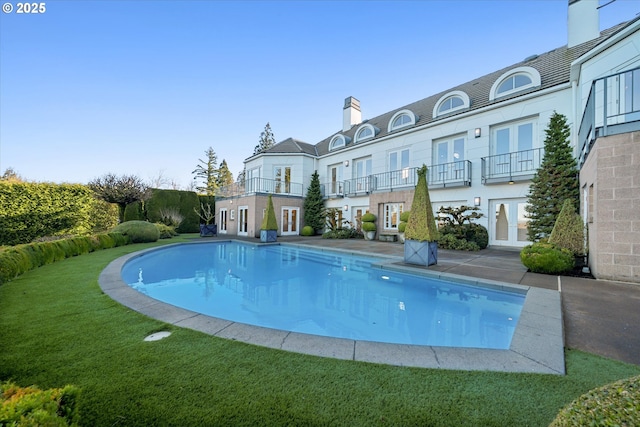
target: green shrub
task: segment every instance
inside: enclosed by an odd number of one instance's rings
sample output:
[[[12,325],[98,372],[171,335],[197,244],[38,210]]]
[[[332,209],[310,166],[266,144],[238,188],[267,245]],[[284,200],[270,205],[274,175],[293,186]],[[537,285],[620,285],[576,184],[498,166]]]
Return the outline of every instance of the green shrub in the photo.
[[[168,225],[161,223],[157,223],[153,225],[155,225],[159,232],[159,238],[162,239],[166,239],[171,238],[178,235],[178,234],[173,226]]]
[[[479,249],[484,249],[488,246],[489,240],[489,235],[487,230],[484,226],[477,224],[466,224],[462,227],[464,231],[465,235],[465,239],[470,242],[475,243]]]
[[[32,242],[36,239],[47,236],[76,235],[88,235],[102,223],[109,220],[103,215],[96,215],[96,210],[101,210],[108,216],[109,210],[102,209],[96,200],[93,193],[88,187],[78,184],[26,183],[0,181],[0,245],[14,245]]]
[[[128,237],[132,243],[148,243],[157,241],[160,237],[160,232],[154,224],[144,221],[129,221],[121,223],[111,231],[120,233]]]
[[[582,426],[640,426],[640,375],[627,379],[621,380],[611,384],[592,390],[576,399],[561,411],[549,427]]]
[[[407,223],[403,221],[401,221],[398,225],[398,232],[403,233],[405,232],[406,227]]]
[[[77,402],[80,391],[77,387],[69,385],[64,387],[46,390],[41,390],[35,387],[19,387],[13,383],[5,382],[0,387],[0,426],[77,426],[79,419],[77,407]]]
[[[456,250],[473,251],[477,251],[481,249],[475,242],[464,239],[457,238],[454,234],[448,234],[440,233],[440,238],[438,242],[438,247],[444,249]]]
[[[134,202],[127,204],[124,211],[124,222],[140,220],[140,221],[144,221],[146,219],[146,215],[144,211],[143,203],[140,201],[134,201]]]
[[[168,225],[173,225],[178,233],[198,232],[200,220],[198,215],[194,209],[197,210],[201,202],[198,195],[192,191],[160,189],[152,189],[150,198],[145,203],[146,220],[153,223],[163,222]],[[215,202],[207,197],[205,201],[215,207]]]
[[[585,246],[584,242],[585,232],[583,221],[577,213],[571,199],[567,199],[564,203],[549,237],[549,242],[554,244],[559,247],[568,249],[575,255],[583,255],[585,252]]]
[[[272,195],[269,193],[267,204],[267,209],[261,225],[261,230],[276,230],[278,229],[275,212],[272,199]]]
[[[521,263],[534,273],[555,274],[559,274],[572,269],[574,265],[574,255],[568,250],[563,248],[559,248],[550,243],[540,243],[540,242],[524,247],[520,253]]]
[[[112,233],[94,236],[80,237],[13,246],[0,250],[0,285],[32,269],[73,256],[94,251],[98,249],[103,249],[126,245],[130,242],[127,237],[118,233]]]
[[[357,231],[358,230],[351,228],[348,227],[344,228],[340,228],[333,230],[327,231],[321,236],[326,239],[342,239],[359,238],[363,238],[362,233]],[[373,224],[372,222],[367,224]]]
[[[312,226],[307,225],[302,228],[301,233],[302,236],[311,236],[315,235],[315,231]]]
[[[364,213],[366,214],[362,215],[361,220],[363,223],[366,222],[372,222],[372,223],[376,221],[376,216],[372,213]]]
[[[405,223],[408,222],[410,215],[411,212],[408,209],[407,211],[403,211],[400,215],[400,221]]]
[[[363,231],[368,232],[372,231],[376,231],[377,228],[375,222],[373,222],[363,221],[361,227]]]

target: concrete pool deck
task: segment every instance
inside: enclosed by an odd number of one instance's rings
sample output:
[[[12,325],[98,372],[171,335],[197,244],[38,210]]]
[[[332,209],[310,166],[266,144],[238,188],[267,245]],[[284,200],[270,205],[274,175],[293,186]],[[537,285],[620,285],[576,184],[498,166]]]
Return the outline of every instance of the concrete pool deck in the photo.
[[[560,294],[557,290],[508,283],[509,276],[504,270],[500,281],[489,278],[479,279],[468,275],[439,271],[449,263],[462,264],[456,261],[455,252],[447,251],[440,254],[438,265],[426,268],[405,265],[397,254],[385,254],[380,249],[397,250],[398,244],[383,243],[376,251],[367,250],[371,245],[354,248],[328,244],[336,241],[312,239],[280,239],[280,243],[304,246],[311,245],[319,249],[383,256],[379,265],[383,268],[452,280],[463,283],[526,292],[527,296],[509,350],[501,350],[393,344],[318,336],[254,326],[203,315],[155,300],[135,290],[122,281],[120,273],[123,265],[129,260],[145,252],[161,249],[156,248],[130,254],[113,261],[100,275],[99,284],[104,293],[129,308],[153,318],[177,326],[197,330],[214,336],[282,350],[317,356],[357,361],[423,368],[561,374],[565,374],[562,306]],[[256,244],[256,239],[246,239],[248,243]],[[505,265],[504,261],[494,260],[499,265]],[[229,239],[214,239],[220,241]]]

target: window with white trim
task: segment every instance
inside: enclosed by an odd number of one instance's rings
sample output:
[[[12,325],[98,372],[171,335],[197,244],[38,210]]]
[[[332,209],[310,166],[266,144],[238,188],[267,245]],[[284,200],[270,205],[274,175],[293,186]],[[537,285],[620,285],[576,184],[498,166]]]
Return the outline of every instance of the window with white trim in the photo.
[[[409,149],[402,149],[404,150],[392,151],[388,153],[388,171],[391,172],[399,170],[408,170],[409,166]]]
[[[415,124],[417,120],[415,114],[409,110],[401,110],[394,115],[390,120],[388,130],[391,131],[410,126]]]
[[[355,138],[355,142],[359,142],[365,140],[373,138],[377,133],[379,130],[370,124],[365,124],[360,127],[356,133]]]
[[[286,166],[275,166],[274,169],[275,193],[290,193],[291,189],[291,167]]]
[[[465,142],[465,135],[461,135],[435,141],[434,140],[432,157],[435,161],[435,165],[433,166],[432,175],[437,181],[442,181],[454,179],[460,179],[464,178]]]
[[[454,91],[446,94],[441,97],[436,103],[434,107],[433,113],[433,117],[435,117],[451,113],[452,112],[469,108],[470,104],[470,100],[469,96],[465,93],[461,91]]]
[[[348,142],[348,138],[342,135],[337,135],[332,138],[332,139],[329,145],[329,150],[331,151],[345,146]]]
[[[369,184],[369,177],[372,173],[372,160],[369,156],[369,158],[365,158],[357,159],[354,162],[353,175],[354,181],[353,185],[356,192],[370,191]]]
[[[525,121],[520,121],[498,126],[492,128],[491,133],[491,145],[493,168],[495,173],[500,174],[511,172],[526,171],[532,170],[534,166],[534,139],[536,134],[537,124],[537,119],[530,119]]]
[[[385,230],[397,230],[398,225],[400,221],[400,216],[403,211],[403,203],[388,203],[384,205],[384,219],[383,226]]]
[[[504,74],[494,82],[490,92],[490,100],[513,94],[530,88],[540,86],[541,80],[539,72],[535,69],[531,67],[519,67]]]

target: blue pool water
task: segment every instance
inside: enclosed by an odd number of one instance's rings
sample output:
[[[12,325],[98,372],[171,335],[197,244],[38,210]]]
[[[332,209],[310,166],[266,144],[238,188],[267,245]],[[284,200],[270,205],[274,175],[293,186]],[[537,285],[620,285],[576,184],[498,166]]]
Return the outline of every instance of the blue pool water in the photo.
[[[328,251],[322,251],[283,245],[254,245],[237,242],[216,242],[214,243],[173,246],[146,253],[127,262],[122,270],[122,278],[131,287],[157,300],[217,318],[271,328],[324,336],[390,343],[438,346],[508,349],[525,299],[525,294],[464,285],[375,267],[380,259]]]

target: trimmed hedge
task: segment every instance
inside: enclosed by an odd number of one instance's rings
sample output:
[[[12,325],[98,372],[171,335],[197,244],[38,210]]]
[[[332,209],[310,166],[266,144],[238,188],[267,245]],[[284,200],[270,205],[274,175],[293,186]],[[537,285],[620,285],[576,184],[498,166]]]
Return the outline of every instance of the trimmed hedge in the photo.
[[[93,236],[72,238],[13,246],[0,251],[0,285],[7,282],[24,273],[35,268],[71,257],[101,249],[112,248],[130,243],[129,239],[120,233],[110,233]]]
[[[175,230],[179,233],[188,233],[199,232],[199,225],[200,221],[198,216],[194,209],[198,209],[200,206],[199,196],[194,192],[190,191],[158,189],[152,189],[152,194],[149,200],[145,201],[146,220],[153,223],[163,222],[163,218],[162,211],[168,208],[176,209],[184,218]]]
[[[21,387],[9,382],[0,385],[0,425],[5,426],[77,426],[79,419],[77,404],[80,391],[77,387],[70,385],[60,388],[41,390],[36,387]]]
[[[38,238],[47,236],[76,235],[87,235],[92,233],[105,231],[117,223],[117,208],[96,199],[93,192],[87,186],[76,184],[29,183],[0,181],[0,245],[17,245],[31,242]]]
[[[127,236],[132,243],[148,243],[157,241],[160,237],[160,230],[156,225],[145,221],[128,221],[122,223],[115,227],[112,231]]]
[[[574,265],[574,255],[567,249],[563,248],[559,248],[552,244],[539,242],[524,247],[520,253],[521,262],[531,271],[536,273],[551,274],[559,274],[571,270]]]
[[[640,375],[627,379],[621,380],[611,384],[592,390],[575,400],[561,411],[549,427],[590,426],[640,426]]]

